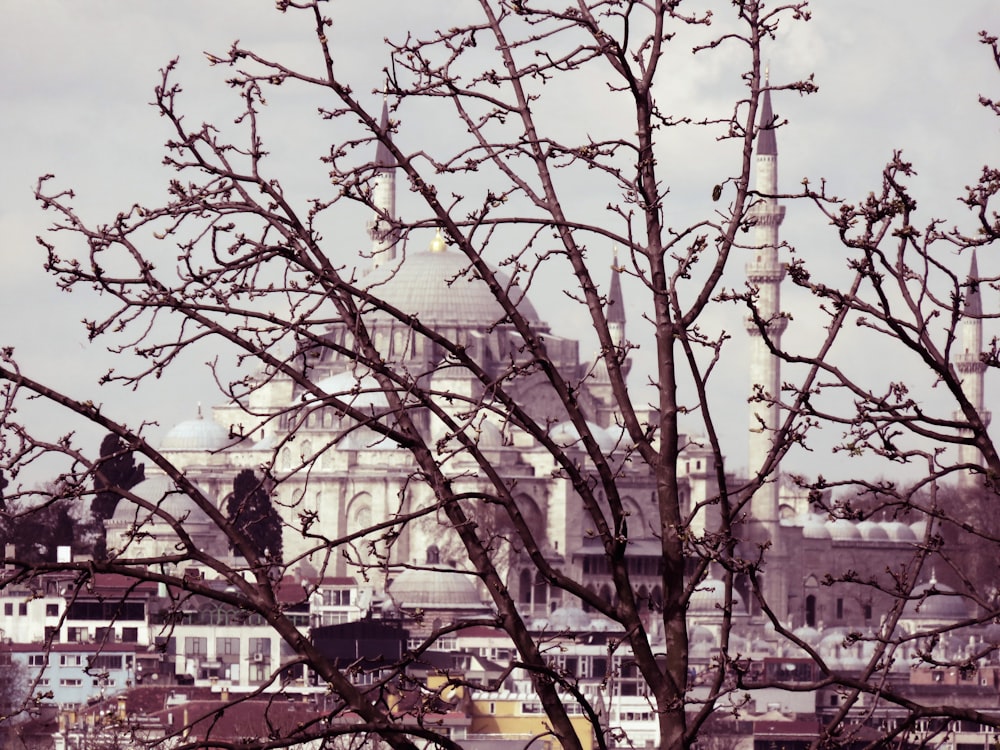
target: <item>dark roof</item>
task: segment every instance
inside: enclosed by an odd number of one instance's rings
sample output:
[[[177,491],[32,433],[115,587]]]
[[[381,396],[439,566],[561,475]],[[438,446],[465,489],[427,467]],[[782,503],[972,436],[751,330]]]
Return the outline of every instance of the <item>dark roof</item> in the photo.
[[[769,89],[764,90],[760,111],[759,124],[760,129],[758,134],[757,153],[760,156],[766,155],[777,156],[777,151],[776,139],[774,127],[774,117],[772,109],[770,93]]]
[[[391,664],[399,660],[402,656],[408,636],[408,632],[397,625],[375,620],[363,620],[352,622],[312,628],[311,637],[315,645],[326,657],[342,664],[351,663],[362,660],[369,666],[373,667],[382,664]]]
[[[43,642],[25,643],[7,643],[0,645],[0,653],[76,653],[89,655],[118,653],[125,654],[134,654],[147,651],[149,646],[137,643],[102,642],[98,641],[74,642],[54,642],[48,645]]]

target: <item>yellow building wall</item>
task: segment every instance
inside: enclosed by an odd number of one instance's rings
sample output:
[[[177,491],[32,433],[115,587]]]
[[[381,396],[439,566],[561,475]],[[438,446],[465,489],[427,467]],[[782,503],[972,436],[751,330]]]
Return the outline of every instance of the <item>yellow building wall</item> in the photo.
[[[484,697],[482,700],[474,699],[471,703],[471,723],[468,730],[470,734],[496,735],[507,738],[520,737],[534,737],[549,731],[548,721],[544,713],[534,714],[522,714],[520,708],[523,700],[490,700]],[[583,715],[572,715],[570,719],[584,750],[593,750],[595,744],[592,725]],[[531,747],[547,750],[559,750],[561,744],[555,736],[549,735],[536,741]]]

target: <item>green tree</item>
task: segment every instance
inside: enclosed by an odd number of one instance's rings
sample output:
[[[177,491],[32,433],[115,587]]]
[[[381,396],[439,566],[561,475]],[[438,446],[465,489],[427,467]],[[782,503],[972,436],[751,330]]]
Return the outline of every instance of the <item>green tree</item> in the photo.
[[[98,458],[94,468],[94,486],[95,494],[91,504],[92,523],[94,538],[93,554],[97,557],[103,557],[106,553],[106,536],[104,522],[112,517],[119,501],[124,493],[128,492],[145,479],[144,464],[136,464],[133,453],[116,433],[109,433],[102,441]]]
[[[274,507],[265,482],[257,478],[253,470],[247,469],[240,472],[234,479],[232,492],[227,499],[227,516],[235,531],[246,538],[258,556],[272,563],[282,564],[282,537],[283,529],[280,516]],[[238,543],[232,539],[231,548],[239,548]]]

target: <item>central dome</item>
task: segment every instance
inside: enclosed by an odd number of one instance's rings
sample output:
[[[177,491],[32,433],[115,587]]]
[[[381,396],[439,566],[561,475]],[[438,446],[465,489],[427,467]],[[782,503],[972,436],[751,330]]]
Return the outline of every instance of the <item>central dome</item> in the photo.
[[[471,269],[469,260],[462,254],[438,247],[408,256],[398,263],[392,262],[380,267],[363,281],[363,285],[374,295],[402,311],[417,316],[422,324],[437,326],[457,326],[465,328],[489,328],[505,317],[503,310],[484,281]],[[537,312],[522,291],[516,285],[509,287],[510,298],[517,304],[522,315],[533,325],[540,322]],[[507,287],[510,278],[498,271],[496,277],[499,283]]]

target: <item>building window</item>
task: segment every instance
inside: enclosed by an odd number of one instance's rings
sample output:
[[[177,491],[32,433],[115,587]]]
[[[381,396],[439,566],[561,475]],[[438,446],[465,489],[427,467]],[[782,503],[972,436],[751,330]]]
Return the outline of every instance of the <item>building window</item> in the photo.
[[[48,662],[47,654],[29,654],[28,659],[28,665],[31,666],[44,667]]]
[[[207,654],[207,638],[203,637],[185,637],[185,647],[184,652],[187,657],[203,655]]]
[[[349,606],[351,603],[351,591],[348,589],[327,589],[322,592],[322,598],[324,606]]]
[[[836,601],[836,618],[839,620],[843,619],[844,615],[843,599],[839,597]]]
[[[134,627],[123,627],[121,633],[121,641],[129,643],[134,643],[138,642],[138,628]]]
[[[82,678],[60,678],[60,686],[68,687],[73,686],[73,687],[82,685]]]
[[[20,603],[18,606],[18,616],[27,616],[27,603]]]
[[[8,602],[4,604],[4,616],[13,616],[13,603]]]
[[[46,617],[59,617],[59,609],[58,604],[51,603],[46,605],[46,611],[45,613]]]
[[[270,670],[266,664],[253,662],[249,665],[248,678],[251,683],[260,683],[270,678]]]
[[[82,662],[82,658],[80,655],[68,654],[62,654],[60,657],[60,666],[81,666]]]
[[[252,658],[256,658],[256,654],[260,654],[262,660],[270,658],[271,650],[271,638],[251,638],[249,643],[252,656]]]
[[[225,656],[238,656],[240,652],[240,638],[223,637],[216,640],[216,653],[218,657]]]

